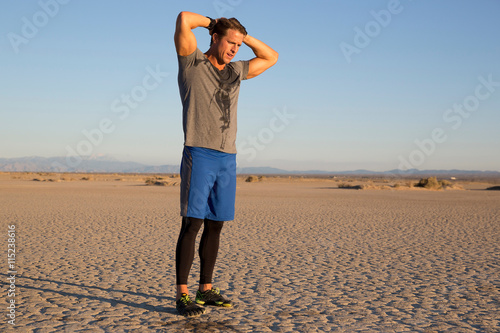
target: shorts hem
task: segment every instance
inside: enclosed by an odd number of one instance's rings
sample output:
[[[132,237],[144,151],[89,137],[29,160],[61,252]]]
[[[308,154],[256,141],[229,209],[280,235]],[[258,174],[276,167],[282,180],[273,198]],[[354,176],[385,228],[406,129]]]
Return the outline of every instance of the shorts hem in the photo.
[[[199,219],[203,219],[201,220],[207,219],[215,221],[230,221],[234,220],[234,216],[226,218],[214,217],[216,216],[211,215],[203,217],[198,216],[194,216],[190,214],[181,214],[182,217],[188,217]]]

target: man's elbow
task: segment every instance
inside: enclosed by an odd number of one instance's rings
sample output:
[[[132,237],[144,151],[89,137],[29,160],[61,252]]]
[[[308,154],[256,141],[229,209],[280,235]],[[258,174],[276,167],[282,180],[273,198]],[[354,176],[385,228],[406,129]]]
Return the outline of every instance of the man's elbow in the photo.
[[[183,11],[178,14],[176,22],[178,23],[182,22],[185,18],[186,14],[187,13]]]
[[[272,64],[271,66],[275,65],[277,62],[279,57],[279,53],[273,50],[273,52],[272,56],[270,60],[271,60]]]
[[[178,14],[176,22],[176,25],[179,26],[186,23],[188,21],[188,17],[190,13],[186,11],[183,11]]]

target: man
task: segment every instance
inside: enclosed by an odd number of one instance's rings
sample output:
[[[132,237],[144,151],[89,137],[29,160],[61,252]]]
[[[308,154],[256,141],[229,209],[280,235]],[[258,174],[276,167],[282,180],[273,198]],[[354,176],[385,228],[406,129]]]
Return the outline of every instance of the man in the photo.
[[[182,225],[176,249],[176,282],[177,288],[176,307],[180,315],[193,316],[204,313],[205,309],[199,305],[212,305],[228,307],[232,305],[231,301],[221,295],[219,289],[212,287],[212,275],[218,251],[220,234],[225,221],[233,220],[236,186],[236,115],[240,81],[258,76],[277,62],[278,53],[262,42],[248,35],[245,28],[234,18],[229,19],[221,18],[216,20],[190,12],[181,12],[177,18],[174,40],[179,62],[178,84],[183,107],[184,148],[181,166],[181,207]],[[194,257],[196,236],[203,223],[204,227],[199,247],[200,265],[200,275],[199,288],[194,302],[190,299],[187,284],[188,277]],[[197,42],[192,30],[199,27],[207,28],[211,36],[210,49],[203,54],[197,47]],[[232,61],[242,44],[251,48],[256,56],[249,61]]]

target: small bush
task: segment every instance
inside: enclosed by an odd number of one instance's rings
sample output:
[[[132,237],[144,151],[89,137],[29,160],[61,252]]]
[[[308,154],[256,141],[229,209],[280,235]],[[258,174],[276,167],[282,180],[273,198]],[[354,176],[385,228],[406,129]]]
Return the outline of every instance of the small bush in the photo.
[[[423,178],[414,186],[419,187],[420,187],[428,189],[440,189],[441,187],[436,177],[430,177],[428,178]]]
[[[252,176],[248,176],[245,181],[248,182],[257,182],[259,181],[259,177],[258,177],[254,175],[250,175]]]
[[[147,178],[145,182],[146,185],[155,186],[167,186],[168,184],[168,182],[166,181],[161,181],[157,179],[163,179],[159,177],[155,177],[157,178]]]
[[[423,178],[414,186],[418,187],[422,187],[428,189],[438,189],[436,190],[449,188],[454,189],[461,189],[461,187],[447,180],[440,180],[438,181],[436,177],[430,177],[428,178]]]
[[[354,189],[358,190],[363,189],[368,189],[370,188],[368,184],[368,186],[362,185],[353,185],[344,183],[340,183],[336,186],[338,186],[338,188],[347,189]]]
[[[439,183],[442,187],[452,187],[453,185],[453,183],[447,180],[440,180]]]

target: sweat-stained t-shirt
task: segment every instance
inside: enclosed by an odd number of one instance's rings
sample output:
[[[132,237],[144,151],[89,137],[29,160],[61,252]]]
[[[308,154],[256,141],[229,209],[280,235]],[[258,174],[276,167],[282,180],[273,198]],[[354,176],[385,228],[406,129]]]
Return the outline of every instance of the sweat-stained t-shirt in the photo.
[[[208,148],[232,154],[236,153],[237,107],[240,84],[248,75],[249,61],[237,61],[229,63],[221,71],[211,64],[207,57],[197,48],[190,56],[178,56],[179,69],[178,82],[183,109],[183,116],[184,144],[187,146]]]

